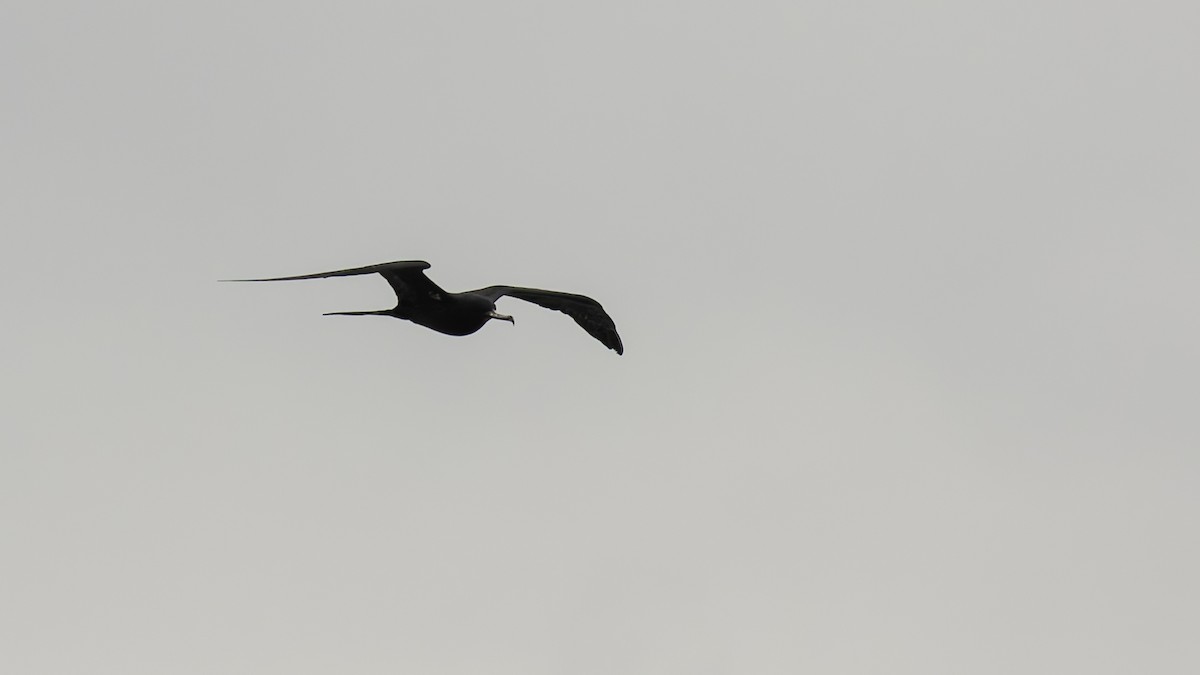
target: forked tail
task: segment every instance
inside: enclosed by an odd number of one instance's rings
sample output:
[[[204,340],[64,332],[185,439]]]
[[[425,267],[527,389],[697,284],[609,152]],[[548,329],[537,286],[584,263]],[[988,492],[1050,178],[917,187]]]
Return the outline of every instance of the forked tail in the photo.
[[[371,315],[392,316],[392,310],[376,310],[374,311],[358,311],[334,312],[324,313],[323,316],[340,315],[358,316]]]

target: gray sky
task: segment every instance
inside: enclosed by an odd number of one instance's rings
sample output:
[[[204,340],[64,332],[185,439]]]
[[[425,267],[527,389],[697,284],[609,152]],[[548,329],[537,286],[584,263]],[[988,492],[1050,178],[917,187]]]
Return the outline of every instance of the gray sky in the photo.
[[[1193,2],[338,2],[14,2],[0,6],[0,222],[4,223],[0,405],[0,671],[28,675],[172,673],[827,674],[1193,673],[1200,669],[1200,467],[1199,382],[1200,8]],[[509,283],[586,293],[601,300],[619,325],[628,353],[613,355],[560,315],[510,299],[499,304],[517,320],[454,339],[394,320],[319,316],[326,311],[387,308],[394,297],[378,276],[236,287],[214,279],[313,272],[397,259],[429,259],[431,278],[451,291]]]

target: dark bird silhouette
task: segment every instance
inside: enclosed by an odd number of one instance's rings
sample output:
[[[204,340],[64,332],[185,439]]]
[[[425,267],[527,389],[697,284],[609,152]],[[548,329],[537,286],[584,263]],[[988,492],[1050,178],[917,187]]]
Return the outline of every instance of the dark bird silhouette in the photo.
[[[427,278],[423,271],[431,266],[423,261],[396,261],[363,267],[311,274],[273,278],[226,280],[222,281],[251,282],[299,280],[378,273],[391,285],[399,300],[393,309],[368,311],[332,312],[325,315],[388,316],[403,319],[448,335],[462,336],[474,333],[492,318],[515,323],[513,317],[497,313],[495,302],[501,297],[510,296],[567,314],[588,333],[610,349],[623,355],[623,346],[613,321],[596,300],[582,295],[513,286],[495,286],[459,293],[446,292]]]

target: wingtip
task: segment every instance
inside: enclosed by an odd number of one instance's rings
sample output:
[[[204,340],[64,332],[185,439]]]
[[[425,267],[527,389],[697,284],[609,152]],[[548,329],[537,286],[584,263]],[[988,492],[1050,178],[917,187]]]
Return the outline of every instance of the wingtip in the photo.
[[[623,355],[624,351],[623,341],[617,332],[614,326],[610,333],[609,337],[610,343],[607,345],[619,355]]]

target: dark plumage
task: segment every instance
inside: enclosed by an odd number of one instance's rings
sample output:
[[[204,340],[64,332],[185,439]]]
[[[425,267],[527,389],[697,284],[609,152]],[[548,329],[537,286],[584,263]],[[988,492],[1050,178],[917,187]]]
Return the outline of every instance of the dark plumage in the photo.
[[[396,261],[363,267],[312,274],[274,278],[226,280],[244,282],[299,280],[378,273],[391,285],[398,298],[397,306],[388,310],[345,312],[333,312],[326,315],[380,315],[404,319],[445,334],[460,336],[476,333],[489,319],[505,320],[515,324],[513,317],[497,313],[495,303],[501,297],[510,296],[565,313],[597,340],[619,354],[623,354],[623,346],[613,321],[598,302],[586,296],[561,292],[510,286],[493,286],[461,293],[448,293],[429,280],[422,271],[431,266],[423,261]]]

